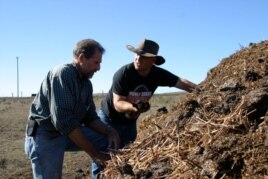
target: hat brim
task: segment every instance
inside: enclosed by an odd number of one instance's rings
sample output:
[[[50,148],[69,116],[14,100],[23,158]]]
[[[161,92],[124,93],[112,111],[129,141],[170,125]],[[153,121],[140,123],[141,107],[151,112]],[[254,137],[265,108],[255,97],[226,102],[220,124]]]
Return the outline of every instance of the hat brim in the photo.
[[[149,53],[145,53],[142,51],[138,49],[137,49],[134,47],[130,45],[127,45],[127,49],[130,51],[142,56],[149,57],[156,57],[157,60],[156,60],[155,64],[158,65],[163,65],[161,64],[165,63],[165,59],[161,56],[160,56],[153,54]]]

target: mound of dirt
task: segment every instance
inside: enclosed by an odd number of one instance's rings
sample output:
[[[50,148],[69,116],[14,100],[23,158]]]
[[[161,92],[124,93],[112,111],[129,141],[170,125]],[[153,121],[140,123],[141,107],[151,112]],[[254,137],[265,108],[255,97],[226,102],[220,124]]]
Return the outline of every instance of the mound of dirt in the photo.
[[[227,58],[223,59],[219,65],[209,71],[205,80],[199,84],[195,92],[186,94],[186,98],[184,102],[177,104],[170,112],[158,114],[143,118],[140,124],[138,140],[136,142],[121,150],[112,154],[112,160],[108,162],[106,169],[103,173],[104,178],[216,178],[263,178],[268,177],[268,115],[267,111],[268,107],[268,41],[263,41],[259,43],[251,43],[247,48],[243,48]]]

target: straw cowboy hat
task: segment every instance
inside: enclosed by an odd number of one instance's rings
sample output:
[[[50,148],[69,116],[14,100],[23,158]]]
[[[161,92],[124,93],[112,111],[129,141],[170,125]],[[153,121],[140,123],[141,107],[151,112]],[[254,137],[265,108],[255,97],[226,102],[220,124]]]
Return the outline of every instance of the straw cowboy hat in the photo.
[[[157,55],[157,54],[159,50],[159,46],[156,42],[146,39],[144,39],[138,46],[137,48],[134,47],[130,45],[127,45],[127,49],[139,55],[147,57],[156,57],[156,59],[157,59],[155,63],[156,65],[160,65],[164,63],[165,63],[165,59],[161,56]]]

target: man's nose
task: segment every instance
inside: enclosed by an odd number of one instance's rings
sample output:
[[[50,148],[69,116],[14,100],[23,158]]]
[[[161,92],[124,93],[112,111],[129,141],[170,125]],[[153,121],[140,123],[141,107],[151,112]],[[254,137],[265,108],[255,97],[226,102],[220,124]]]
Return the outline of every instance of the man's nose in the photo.
[[[142,59],[141,57],[137,57],[136,59],[139,63],[140,61],[141,63]]]
[[[98,72],[101,68],[101,65],[99,63],[99,66],[98,64],[96,69]]]

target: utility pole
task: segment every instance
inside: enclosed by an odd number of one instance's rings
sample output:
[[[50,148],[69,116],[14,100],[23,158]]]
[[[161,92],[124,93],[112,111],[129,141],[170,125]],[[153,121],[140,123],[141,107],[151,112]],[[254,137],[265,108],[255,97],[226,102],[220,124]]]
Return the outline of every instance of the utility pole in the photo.
[[[17,96],[19,99],[19,57],[16,57],[17,61]]]

